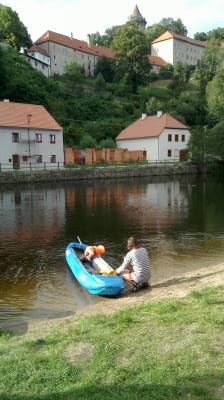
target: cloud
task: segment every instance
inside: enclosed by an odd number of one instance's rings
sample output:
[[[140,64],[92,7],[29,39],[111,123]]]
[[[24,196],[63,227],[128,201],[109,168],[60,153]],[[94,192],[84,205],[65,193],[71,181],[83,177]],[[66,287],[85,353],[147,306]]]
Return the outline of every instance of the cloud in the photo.
[[[34,41],[48,29],[68,35],[72,32],[75,38],[86,39],[88,33],[99,31],[103,33],[106,28],[124,23],[134,8],[136,0],[66,0],[1,0],[1,3],[9,6],[18,12],[21,19],[27,27]],[[190,35],[198,31],[206,31],[222,25],[222,17],[224,10],[224,5],[223,0],[214,0],[212,4],[210,0],[162,0],[158,3],[152,3],[147,0],[139,0],[138,3],[139,8],[149,25],[159,21],[165,17],[181,18],[184,23],[187,27]]]

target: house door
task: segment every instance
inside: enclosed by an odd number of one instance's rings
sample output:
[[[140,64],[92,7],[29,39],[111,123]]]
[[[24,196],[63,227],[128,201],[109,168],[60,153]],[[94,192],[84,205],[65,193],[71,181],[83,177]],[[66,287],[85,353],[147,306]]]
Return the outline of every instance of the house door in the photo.
[[[187,161],[188,159],[188,151],[184,149],[183,149],[181,150],[180,151],[180,161]]]
[[[13,157],[13,169],[18,170],[20,167],[20,163],[19,156],[16,154],[15,154],[11,157]]]

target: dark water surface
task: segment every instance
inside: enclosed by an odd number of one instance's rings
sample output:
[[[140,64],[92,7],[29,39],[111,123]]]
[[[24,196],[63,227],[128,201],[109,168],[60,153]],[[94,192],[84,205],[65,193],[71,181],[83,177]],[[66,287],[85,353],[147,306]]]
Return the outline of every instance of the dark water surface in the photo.
[[[150,252],[153,281],[165,279],[180,273],[216,264],[224,261],[224,184],[211,179],[204,181],[187,177],[170,180],[166,179],[135,179],[105,182],[71,183],[57,185],[0,187],[0,328],[6,328],[27,323],[31,319],[62,317],[74,313],[77,309],[102,299],[87,294],[77,283],[66,266],[64,258],[65,245],[79,235],[84,242],[91,243],[95,240],[104,243],[108,251],[107,258],[111,265],[117,267],[126,251],[125,246],[127,237],[134,234]]]

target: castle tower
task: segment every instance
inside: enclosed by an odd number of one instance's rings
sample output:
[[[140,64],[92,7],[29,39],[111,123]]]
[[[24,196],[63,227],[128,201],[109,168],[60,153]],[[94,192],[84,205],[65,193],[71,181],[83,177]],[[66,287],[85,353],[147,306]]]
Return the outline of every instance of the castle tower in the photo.
[[[137,3],[132,14],[129,19],[137,24],[138,28],[143,31],[145,28],[147,23],[146,19],[142,16],[137,5]]]

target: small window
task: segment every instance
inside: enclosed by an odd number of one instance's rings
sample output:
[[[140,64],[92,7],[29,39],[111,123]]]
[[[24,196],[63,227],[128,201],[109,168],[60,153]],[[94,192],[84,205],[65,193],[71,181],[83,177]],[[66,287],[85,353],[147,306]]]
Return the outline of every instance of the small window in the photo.
[[[50,134],[50,143],[56,143],[56,138],[55,134]]]
[[[56,163],[56,155],[51,155],[50,163],[51,162],[52,163]]]
[[[168,150],[168,157],[171,157],[172,155],[172,150]]]
[[[26,156],[22,156],[22,160],[23,162],[27,162],[28,160],[28,156],[24,155]]]
[[[12,135],[12,142],[19,142],[19,133],[17,132],[13,132]]]
[[[42,143],[42,134],[36,134],[36,143]]]
[[[182,134],[182,142],[185,142],[185,136],[186,135]]]
[[[36,162],[38,163],[42,163],[42,155],[37,155],[36,158]]]
[[[179,140],[179,135],[176,134],[175,137],[175,142],[178,142]]]
[[[172,135],[170,134],[168,134],[168,141],[171,142],[172,140]]]
[[[12,159],[9,159],[8,162],[11,163],[12,161]]]

